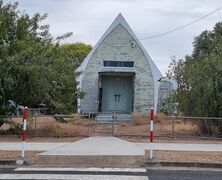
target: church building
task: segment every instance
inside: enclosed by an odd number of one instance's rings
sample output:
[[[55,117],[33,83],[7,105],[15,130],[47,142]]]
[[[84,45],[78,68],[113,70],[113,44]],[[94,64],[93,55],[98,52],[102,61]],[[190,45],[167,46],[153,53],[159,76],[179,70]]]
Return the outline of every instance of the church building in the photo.
[[[110,113],[115,112],[121,114],[131,114],[133,113],[148,114],[151,107],[153,107],[156,114],[158,99],[158,94],[160,83],[159,79],[163,76],[136,36],[122,15],[119,14],[95,46],[82,63],[78,70],[82,72],[79,78],[79,87],[85,94],[84,98],[78,100],[78,109],[79,113],[86,114],[94,112],[95,113]]]

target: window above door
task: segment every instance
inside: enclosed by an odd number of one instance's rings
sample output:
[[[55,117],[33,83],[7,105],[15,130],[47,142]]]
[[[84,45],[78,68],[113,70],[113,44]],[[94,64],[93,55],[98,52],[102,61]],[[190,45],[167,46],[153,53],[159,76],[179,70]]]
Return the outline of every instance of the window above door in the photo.
[[[103,66],[106,67],[134,67],[134,62],[132,61],[103,61]]]

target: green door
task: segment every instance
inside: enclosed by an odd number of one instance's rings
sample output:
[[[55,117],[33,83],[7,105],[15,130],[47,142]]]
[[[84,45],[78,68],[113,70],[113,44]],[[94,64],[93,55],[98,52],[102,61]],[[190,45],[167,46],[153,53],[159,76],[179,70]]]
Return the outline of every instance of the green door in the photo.
[[[112,111],[119,112],[124,112],[124,113],[128,112],[128,113],[132,111],[132,101],[133,97],[132,84],[132,77],[124,76],[103,76],[102,79],[102,89],[103,87],[102,94],[102,112],[114,112]]]

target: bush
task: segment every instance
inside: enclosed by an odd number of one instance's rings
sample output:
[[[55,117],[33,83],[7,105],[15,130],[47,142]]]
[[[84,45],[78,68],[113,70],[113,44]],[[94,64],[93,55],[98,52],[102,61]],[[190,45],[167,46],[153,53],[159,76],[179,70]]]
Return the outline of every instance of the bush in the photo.
[[[200,120],[198,123],[198,125],[201,135],[208,136],[217,136],[222,137],[222,120],[209,120],[203,119],[205,120]]]
[[[60,127],[57,125],[54,129],[53,127],[52,134],[53,132],[53,136],[58,137],[60,137],[64,135],[64,134]]]

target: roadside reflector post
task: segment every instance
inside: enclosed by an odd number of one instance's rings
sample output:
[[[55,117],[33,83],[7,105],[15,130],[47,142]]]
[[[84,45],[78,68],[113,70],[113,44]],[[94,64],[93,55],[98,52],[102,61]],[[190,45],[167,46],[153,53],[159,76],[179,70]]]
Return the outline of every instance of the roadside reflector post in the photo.
[[[27,122],[27,117],[28,109],[26,106],[23,111],[23,122],[22,137],[22,148],[21,155],[21,159],[19,159],[16,161],[17,162],[15,163],[20,165],[24,163],[25,151],[26,136]]]
[[[28,109],[26,106],[24,109],[23,120],[23,124],[22,139],[22,154],[21,155],[22,159],[24,159],[25,149],[26,134],[27,120],[27,113]]]
[[[150,110],[150,158],[152,161],[153,157],[153,146],[154,132],[153,133],[154,126],[153,122],[154,118],[154,110],[152,107]]]

